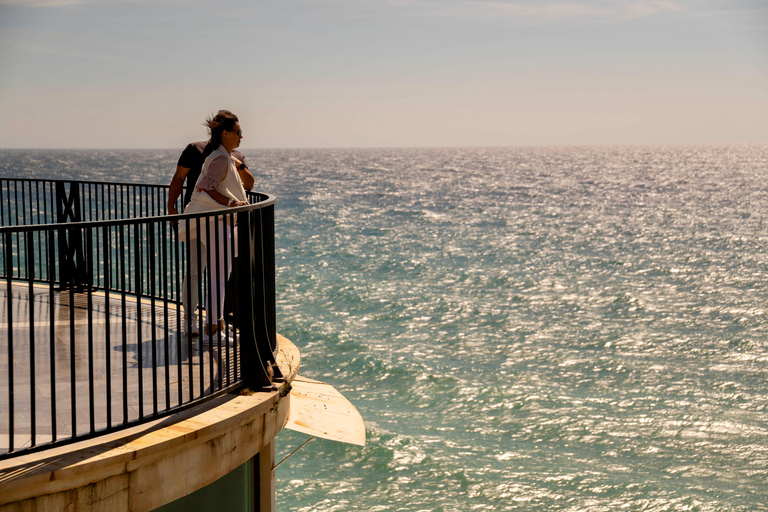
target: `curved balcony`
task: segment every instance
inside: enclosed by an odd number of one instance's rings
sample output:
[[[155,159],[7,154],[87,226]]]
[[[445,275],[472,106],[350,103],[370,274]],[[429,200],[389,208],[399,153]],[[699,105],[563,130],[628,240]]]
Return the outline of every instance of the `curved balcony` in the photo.
[[[0,446],[0,459],[107,433],[158,418],[243,387],[261,389],[282,378],[275,359],[278,353],[275,314],[274,246],[274,196],[249,192],[250,206],[197,214],[165,215],[168,186],[55,180],[0,179]],[[194,261],[200,262],[206,246],[215,248],[206,269],[197,262],[200,279],[191,285],[201,299],[212,294],[211,275],[223,271],[229,278],[224,293],[224,322],[234,333],[230,340],[219,335],[210,340],[186,333],[203,330],[204,311],[199,307],[196,325],[182,307],[182,294]],[[201,233],[187,243],[179,241],[178,228]],[[219,233],[236,225],[235,236],[223,243]]]

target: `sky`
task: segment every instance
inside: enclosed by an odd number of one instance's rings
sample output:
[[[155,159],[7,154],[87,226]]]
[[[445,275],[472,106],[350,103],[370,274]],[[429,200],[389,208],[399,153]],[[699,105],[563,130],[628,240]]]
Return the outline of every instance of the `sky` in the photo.
[[[220,109],[231,109],[241,120],[244,148],[523,146],[640,144],[713,144],[768,142],[768,0],[523,0],[519,1],[415,0],[0,0],[0,148],[175,148],[208,137],[202,124],[208,115]]]

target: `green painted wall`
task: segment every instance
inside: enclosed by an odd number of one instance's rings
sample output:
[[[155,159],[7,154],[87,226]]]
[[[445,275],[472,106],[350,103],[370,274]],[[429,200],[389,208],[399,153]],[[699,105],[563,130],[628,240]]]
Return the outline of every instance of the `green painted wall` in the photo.
[[[212,511],[253,512],[256,508],[254,504],[255,497],[254,486],[255,472],[253,458],[248,461],[228,474],[205,487],[177,500],[156,509],[155,512],[208,512]],[[202,472],[206,468],[201,468]]]

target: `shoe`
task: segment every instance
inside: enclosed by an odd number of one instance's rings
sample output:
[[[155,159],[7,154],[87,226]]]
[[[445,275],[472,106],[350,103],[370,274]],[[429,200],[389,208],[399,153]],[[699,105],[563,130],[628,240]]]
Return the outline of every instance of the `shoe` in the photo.
[[[191,325],[187,323],[187,319],[183,317],[182,329],[187,335],[192,336],[198,336],[200,333],[199,326],[197,318],[192,318]]]
[[[198,336],[200,333],[198,315],[194,313],[188,317],[182,310],[182,322],[181,326],[184,333],[189,336]]]

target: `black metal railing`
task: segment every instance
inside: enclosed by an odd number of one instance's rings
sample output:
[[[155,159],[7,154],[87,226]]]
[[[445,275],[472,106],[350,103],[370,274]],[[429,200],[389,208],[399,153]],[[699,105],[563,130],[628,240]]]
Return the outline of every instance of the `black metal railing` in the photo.
[[[0,299],[4,299],[0,320],[0,459],[46,446],[82,439],[157,418],[242,386],[268,387],[275,377],[277,346],[275,316],[274,245],[274,197],[249,192],[250,206],[197,214],[165,215],[168,186],[53,180],[0,179]],[[224,326],[213,336],[204,336],[208,324],[217,325],[220,317]],[[204,309],[210,309],[213,317],[204,320]]]

